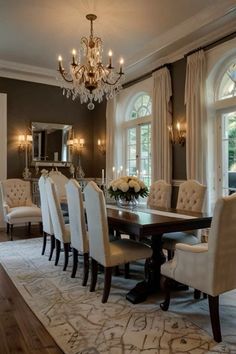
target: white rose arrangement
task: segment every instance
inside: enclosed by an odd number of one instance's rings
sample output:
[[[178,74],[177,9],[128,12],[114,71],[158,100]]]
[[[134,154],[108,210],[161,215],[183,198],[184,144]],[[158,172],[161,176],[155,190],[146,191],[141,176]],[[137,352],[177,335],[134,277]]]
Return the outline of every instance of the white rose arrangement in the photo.
[[[127,201],[131,201],[133,198],[138,199],[139,195],[141,197],[146,197],[148,194],[148,189],[144,182],[134,176],[124,176],[112,181],[109,186],[108,191],[111,197],[113,197],[117,200],[120,198]]]

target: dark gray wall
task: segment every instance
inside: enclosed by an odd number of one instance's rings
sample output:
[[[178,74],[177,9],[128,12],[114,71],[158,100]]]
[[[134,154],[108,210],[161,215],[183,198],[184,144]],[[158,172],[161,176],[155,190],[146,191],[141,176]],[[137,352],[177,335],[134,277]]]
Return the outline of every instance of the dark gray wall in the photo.
[[[73,101],[63,96],[60,88],[53,86],[4,78],[0,78],[0,92],[7,93],[7,108],[8,120],[7,124],[8,146],[8,154],[7,158],[8,170],[8,178],[15,177],[22,177],[22,173],[24,168],[24,154],[18,152],[18,135],[26,132],[31,126],[32,121],[68,124],[73,126],[75,134],[85,139],[85,146],[83,150],[81,159],[83,168],[87,177],[96,177],[98,172],[104,167],[104,157],[97,157],[94,147],[94,130],[98,129],[99,135],[105,136],[105,103],[101,105],[97,104],[94,111],[89,111],[84,103],[82,106],[79,101]],[[69,174],[68,169],[65,169],[64,173]]]

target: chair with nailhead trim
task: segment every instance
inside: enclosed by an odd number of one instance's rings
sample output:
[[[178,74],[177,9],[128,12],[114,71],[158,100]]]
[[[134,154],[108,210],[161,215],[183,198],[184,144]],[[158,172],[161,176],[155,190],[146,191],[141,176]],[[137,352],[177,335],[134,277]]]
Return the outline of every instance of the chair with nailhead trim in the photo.
[[[31,196],[30,182],[19,179],[6,179],[8,180],[1,181],[0,184],[3,205],[4,219],[7,225],[7,234],[10,230],[10,239],[13,240],[13,225],[16,224],[28,223],[28,232],[30,232],[31,223],[40,223],[40,231],[42,227],[42,221],[41,212],[40,208],[35,205],[32,201]]]
[[[205,186],[194,180],[189,180],[182,183],[179,187],[178,197],[176,209],[180,211],[189,211],[202,212],[205,196],[206,190],[206,186]],[[184,232],[176,232],[165,234],[164,233],[162,238],[163,242],[163,246],[162,247],[168,251],[168,259],[172,259],[174,252],[176,243],[183,243],[191,245],[201,243],[201,234],[200,230],[191,230]]]

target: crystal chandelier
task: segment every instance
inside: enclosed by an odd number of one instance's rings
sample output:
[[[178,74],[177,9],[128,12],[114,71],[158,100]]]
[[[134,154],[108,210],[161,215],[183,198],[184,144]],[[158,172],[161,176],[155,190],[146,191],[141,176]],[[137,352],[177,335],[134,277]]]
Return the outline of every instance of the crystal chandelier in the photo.
[[[109,54],[109,62],[106,67],[102,62],[102,58],[103,44],[101,38],[93,36],[93,21],[96,21],[97,16],[93,14],[89,14],[85,17],[90,21],[90,34],[89,38],[83,37],[81,39],[81,46],[82,56],[73,49],[72,54],[72,63],[71,61],[69,72],[64,69],[61,56],[58,57],[58,69],[63,79],[67,83],[63,88],[63,92],[67,97],[71,96],[73,100],[78,97],[80,98],[80,102],[84,103],[88,102],[88,109],[94,109],[94,105],[93,101],[101,102],[104,96],[108,99],[113,98],[116,93],[123,87],[121,85],[124,79],[123,66],[123,59],[120,60],[120,67],[119,72],[115,71],[112,65],[112,53],[110,49]]]

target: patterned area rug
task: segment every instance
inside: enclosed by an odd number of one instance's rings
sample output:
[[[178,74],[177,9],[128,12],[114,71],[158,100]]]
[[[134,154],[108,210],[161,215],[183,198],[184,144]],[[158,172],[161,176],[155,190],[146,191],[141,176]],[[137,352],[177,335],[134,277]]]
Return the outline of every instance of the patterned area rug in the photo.
[[[0,244],[0,261],[17,288],[27,303],[49,332],[63,351],[67,354],[93,354],[97,353],[106,354],[157,354],[182,353],[201,354],[209,352],[216,353],[227,353],[231,352],[222,343],[219,347],[207,333],[188,320],[170,312],[161,312],[157,299],[152,299],[142,304],[134,305],[130,304],[125,298],[126,293],[134,286],[137,280],[124,279],[123,276],[113,277],[111,292],[107,304],[101,304],[103,280],[103,275],[100,273],[96,292],[90,294],[89,287],[81,287],[81,270],[78,270],[77,278],[70,278],[71,266],[64,273],[62,269],[63,253],[61,257],[61,263],[56,268],[53,263],[48,261],[48,255],[41,256],[42,239],[32,239],[12,242],[5,242]]]

